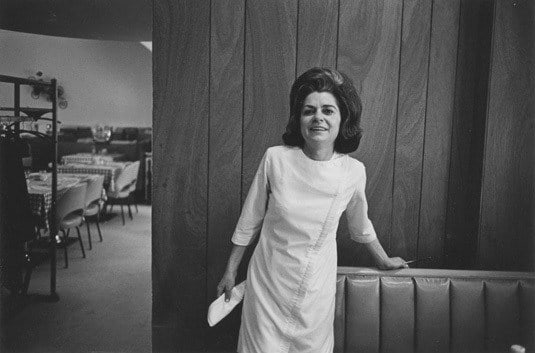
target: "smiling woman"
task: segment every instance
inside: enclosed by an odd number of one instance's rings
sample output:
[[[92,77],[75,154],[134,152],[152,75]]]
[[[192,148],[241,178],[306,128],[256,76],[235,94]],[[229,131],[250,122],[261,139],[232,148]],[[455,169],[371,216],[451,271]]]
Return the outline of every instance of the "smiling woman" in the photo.
[[[233,246],[225,273],[217,288],[219,296],[225,291],[226,300],[230,299],[238,268],[246,248],[259,236],[259,241],[249,264],[237,352],[332,352],[334,344],[333,327],[335,302],[337,261],[336,232],[341,214],[346,211],[352,240],[365,244],[381,269],[408,267],[403,259],[388,257],[377,239],[373,225],[368,217],[365,190],[366,178],[364,164],[346,155],[357,148],[360,138],[360,101],[351,81],[343,74],[331,69],[313,68],[301,75],[292,86],[290,97],[291,115],[283,139],[286,145],[268,148],[261,162],[244,204],[242,212],[232,238]]]

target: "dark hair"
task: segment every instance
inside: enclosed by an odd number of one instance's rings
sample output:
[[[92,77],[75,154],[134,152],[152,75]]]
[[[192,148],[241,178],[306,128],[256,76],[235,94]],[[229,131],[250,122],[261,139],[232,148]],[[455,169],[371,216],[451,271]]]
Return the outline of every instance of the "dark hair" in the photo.
[[[334,148],[336,152],[343,153],[349,153],[354,151],[358,148],[362,134],[362,130],[360,126],[360,122],[362,107],[360,98],[350,78],[343,73],[333,69],[323,68],[312,68],[305,72],[297,78],[292,86],[290,94],[290,117],[283,137],[283,141],[286,145],[304,147],[304,139],[300,130],[300,121],[301,111],[305,100],[308,95],[314,92],[329,92],[336,98],[340,110],[341,118],[339,133],[335,141]]]

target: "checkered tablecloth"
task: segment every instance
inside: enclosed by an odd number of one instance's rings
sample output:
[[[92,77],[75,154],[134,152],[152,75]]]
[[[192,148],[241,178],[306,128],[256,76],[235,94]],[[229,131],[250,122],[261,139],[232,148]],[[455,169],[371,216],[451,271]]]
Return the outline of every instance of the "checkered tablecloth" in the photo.
[[[75,163],[69,164],[61,165],[57,167],[58,173],[71,173],[94,174],[99,174],[104,175],[104,186],[107,191],[115,191],[115,182],[117,178],[128,162],[113,162],[105,165],[96,165]]]
[[[39,227],[46,229],[49,229],[49,216],[52,203],[51,174],[47,172],[47,181],[45,182],[33,180],[27,180],[28,194],[32,213],[37,217]],[[80,174],[66,173],[64,174],[58,174],[58,199],[71,187],[81,182],[85,182],[99,177],[98,174]],[[102,198],[106,200],[106,192],[103,190]]]
[[[66,155],[62,157],[61,162],[64,164],[108,164],[116,161],[121,159],[123,155],[119,154],[115,154],[103,155],[87,153],[80,153],[78,154]]]
[[[49,228],[49,216],[52,200],[51,179],[52,177],[50,173],[46,173],[47,179],[46,181],[31,180],[27,180],[28,194],[32,213],[37,217],[39,227],[47,229]],[[78,178],[63,176],[58,176],[58,198],[71,187],[84,180]]]

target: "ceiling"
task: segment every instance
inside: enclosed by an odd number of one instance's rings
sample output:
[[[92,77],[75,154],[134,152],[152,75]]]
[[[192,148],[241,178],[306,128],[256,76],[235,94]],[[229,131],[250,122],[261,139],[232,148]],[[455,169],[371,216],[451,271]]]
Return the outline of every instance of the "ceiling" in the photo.
[[[152,0],[0,0],[0,29],[54,36],[90,39],[126,41],[152,41]]]

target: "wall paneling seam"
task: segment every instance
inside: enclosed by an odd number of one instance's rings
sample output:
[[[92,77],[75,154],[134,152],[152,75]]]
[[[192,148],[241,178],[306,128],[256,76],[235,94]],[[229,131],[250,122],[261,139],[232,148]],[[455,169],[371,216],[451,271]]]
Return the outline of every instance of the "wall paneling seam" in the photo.
[[[454,132],[456,112],[456,108],[458,103],[458,95],[454,94],[453,96],[451,121],[450,140],[450,146],[448,166],[448,182],[446,186],[446,202],[445,207],[446,211],[444,221],[444,231],[442,249],[443,256],[442,261],[443,267],[448,261],[449,252],[451,245],[451,234],[448,236],[450,229],[448,217],[449,215],[449,210],[451,199],[450,191],[451,177],[452,164],[453,144],[452,144]],[[463,1],[459,0],[459,4],[457,32],[457,48],[455,64],[454,87],[454,91],[456,90],[457,86],[458,66],[459,58],[459,52],[462,17],[463,5],[462,7]]]
[[[429,81],[431,62],[431,45],[433,38],[433,16],[434,4],[435,0],[432,0],[431,5],[430,14],[430,18],[428,48],[427,70],[426,89],[425,100],[424,117],[423,136],[422,143],[421,166],[420,185],[419,206],[417,222],[416,254],[416,258],[419,256],[420,234],[421,221],[422,201],[423,190],[424,170],[425,152],[426,142],[427,120],[428,107],[429,103]]]
[[[489,117],[490,98],[491,94],[490,90],[492,87],[492,71],[494,58],[495,30],[497,7],[496,1],[493,1],[492,19],[491,26],[491,35],[489,67],[487,79],[488,84],[487,89],[485,112],[485,117],[486,117],[484,126],[483,147],[482,160],[481,181],[480,186],[479,205],[478,224],[477,231],[475,260],[478,267],[481,266],[481,255],[480,250],[481,238],[482,216],[482,208],[484,195],[482,191],[483,187],[485,184],[485,167],[487,159],[486,155],[487,155],[485,146],[487,146],[488,134],[488,125],[487,121]]]
[[[240,162],[240,214],[242,207],[244,200],[243,180],[244,170],[244,142],[245,120],[245,98],[246,76],[246,64],[247,46],[246,48],[247,40],[247,16],[248,0],[244,0],[244,8],[243,35],[243,53],[242,76],[242,106],[241,129],[241,146],[240,155],[241,153]]]
[[[392,233],[394,229],[394,219],[393,215],[394,209],[395,187],[396,179],[396,156],[398,129],[399,113],[399,109],[401,77],[401,72],[403,33],[404,14],[404,10],[405,0],[403,0],[401,6],[400,34],[399,43],[398,70],[397,75],[398,75],[397,90],[396,100],[395,123],[394,145],[393,158],[392,183],[391,188],[390,218],[389,232],[388,237],[387,251],[390,252],[392,245]]]

